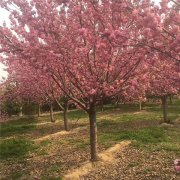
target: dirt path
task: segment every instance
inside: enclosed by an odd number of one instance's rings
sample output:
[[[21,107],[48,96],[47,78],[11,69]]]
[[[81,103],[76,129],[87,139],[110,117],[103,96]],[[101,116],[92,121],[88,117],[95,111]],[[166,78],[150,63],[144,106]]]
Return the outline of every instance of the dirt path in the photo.
[[[53,139],[57,137],[66,135],[70,134],[77,133],[81,130],[87,129],[89,127],[87,126],[83,127],[79,127],[74,129],[70,131],[62,131],[52,134],[47,135],[40,138],[34,139],[34,142],[39,142],[45,140]]]

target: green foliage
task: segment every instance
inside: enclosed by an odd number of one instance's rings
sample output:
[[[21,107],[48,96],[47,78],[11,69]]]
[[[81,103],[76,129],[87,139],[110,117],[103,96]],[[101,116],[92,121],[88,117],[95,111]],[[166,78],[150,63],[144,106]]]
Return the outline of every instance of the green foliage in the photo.
[[[21,158],[29,154],[29,153],[34,151],[34,150],[38,147],[34,145],[30,140],[24,139],[8,139],[6,140],[2,140],[0,143],[0,150],[1,148],[0,155],[0,159],[18,158]]]

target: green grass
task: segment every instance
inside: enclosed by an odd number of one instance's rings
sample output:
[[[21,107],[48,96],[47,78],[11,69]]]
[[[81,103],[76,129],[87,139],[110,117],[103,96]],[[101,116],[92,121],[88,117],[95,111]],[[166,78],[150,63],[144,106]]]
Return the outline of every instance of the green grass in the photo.
[[[130,140],[132,141],[132,145],[137,148],[140,149],[151,151],[159,151],[161,150],[174,152],[180,155],[179,148],[180,150],[180,132],[178,129],[177,132],[172,132],[169,128],[157,127],[146,127],[148,128],[143,128],[131,131],[132,130],[122,131],[116,131],[116,133],[114,129],[112,133],[108,132],[107,133],[103,132],[102,134],[100,131],[99,135],[98,140],[99,138],[99,143],[107,147],[109,147],[118,142],[124,140]]]
[[[14,135],[19,135],[24,133],[29,132],[35,129],[36,129],[36,123],[38,122],[36,118],[32,116],[27,116],[29,117],[23,117],[16,120],[8,121],[10,122],[5,122],[0,124],[0,136],[3,137]]]
[[[117,129],[116,133],[114,130],[112,133],[106,132],[108,133],[100,133],[99,136],[100,143],[105,144],[109,143],[110,142],[117,142],[123,140],[134,140],[139,143],[143,144],[158,143],[166,140],[165,130],[161,128],[153,127],[151,128],[145,128],[133,131],[127,130],[129,131],[118,131]]]
[[[16,180],[20,179],[22,176],[23,175],[22,172],[18,172],[20,171],[16,172],[13,172],[11,175],[11,179]]]
[[[34,116],[28,116],[20,118],[16,120],[11,121],[2,123],[0,125],[0,136],[2,137],[6,137],[15,135],[15,136],[24,134],[32,131],[35,130],[39,131],[39,127],[37,127],[36,123],[49,122],[50,122],[50,118],[48,114],[47,116],[42,116],[38,118]],[[85,119],[87,118],[87,114],[84,111],[80,110],[74,110],[68,112],[68,118],[71,125],[71,121],[76,121],[85,118]],[[40,127],[42,134],[46,134],[47,131],[51,131],[51,126],[55,126],[53,124],[49,124],[46,126]],[[62,118],[62,113],[57,113],[59,114],[55,114],[54,116],[57,122],[62,121],[63,117]]]
[[[25,116],[23,117],[16,117],[11,121],[5,122],[1,124],[17,125],[27,125],[37,123],[39,120],[34,116]]]
[[[53,177],[49,176],[45,176],[41,179],[44,180],[62,180],[62,177]]]
[[[50,140],[44,140],[40,142],[40,145],[43,146],[48,146],[52,143],[51,142]]]
[[[176,98],[174,98],[172,104],[170,104],[169,102],[167,111],[168,113],[168,117],[171,121],[179,117],[180,115],[178,112],[180,112],[180,101]],[[153,104],[146,104],[146,107],[145,105],[144,110],[146,110],[148,112],[155,113],[156,115],[159,114],[162,118],[162,109],[161,105]]]
[[[11,124],[5,123],[3,124],[1,124],[0,131],[0,133],[1,137],[18,134],[21,134],[32,131],[33,130],[36,128],[36,125],[32,124],[15,124],[9,123]]]
[[[51,165],[51,166],[47,168],[45,173],[44,173],[42,178],[40,179],[45,180],[62,180],[62,177],[57,177],[56,178],[57,174],[61,172],[61,167],[58,165]],[[56,176],[55,175],[56,173]]]
[[[49,172],[53,173],[54,172],[60,172],[61,168],[59,166],[55,165],[54,165],[50,167]]]
[[[68,138],[67,137],[66,142],[69,142],[67,143],[74,146],[78,149],[84,149],[88,148],[89,144],[90,146],[89,139],[88,138],[84,139],[80,139],[70,138],[72,139]]]
[[[158,123],[162,121],[162,110],[160,106],[155,104],[147,104],[143,105],[143,109],[147,111],[145,112],[135,113],[131,113],[123,110],[123,112],[117,113],[112,112],[108,115],[102,118],[99,114],[100,121],[98,121],[98,137],[99,143],[104,146],[109,147],[118,142],[124,140],[131,140],[134,147],[141,148],[145,150],[154,151],[158,151],[162,150],[165,151],[174,152],[180,155],[180,132],[179,127],[173,126],[175,127],[160,127]],[[180,107],[180,101],[174,98],[173,104],[169,104],[168,111],[168,118],[173,122],[179,117]],[[120,111],[125,108],[129,109],[129,107],[134,110],[136,109],[136,105],[120,105]],[[123,108],[121,106],[125,106]]]
[[[18,171],[15,171],[13,172],[8,176],[4,178],[1,179],[4,180],[11,180],[9,179],[14,180],[19,180],[23,175],[23,173]]]
[[[140,110],[139,109],[139,105],[137,104],[120,104],[117,106],[116,106],[112,104],[107,104],[109,105],[104,105],[103,110],[106,111],[110,111],[117,110],[117,109],[123,112],[130,112],[128,113],[132,112]],[[100,111],[100,108],[98,108],[98,111]]]
[[[76,121],[82,119],[86,119],[88,116],[86,112],[82,110],[76,109],[77,110],[72,110],[68,112],[68,116],[67,114],[69,120],[72,121]],[[60,117],[62,120],[63,118],[62,113],[61,112]]]
[[[0,155],[0,159],[6,160],[9,159],[23,158],[27,155],[32,152],[36,149],[37,149],[37,145],[36,147],[30,140],[24,139],[8,139],[6,140],[2,140],[0,143],[0,150],[1,148]]]

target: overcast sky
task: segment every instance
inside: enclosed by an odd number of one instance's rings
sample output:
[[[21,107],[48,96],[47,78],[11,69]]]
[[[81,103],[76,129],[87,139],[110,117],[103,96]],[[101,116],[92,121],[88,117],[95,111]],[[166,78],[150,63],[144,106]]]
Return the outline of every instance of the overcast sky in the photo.
[[[1,8],[0,9],[0,27],[5,20],[7,23],[9,23],[8,16],[8,12],[4,10]],[[5,66],[1,63],[0,64],[0,81],[1,81],[3,77],[7,77],[7,73],[8,72],[4,71]]]
[[[9,24],[8,16],[8,12],[4,10],[1,8],[0,9],[0,27],[4,21],[8,24],[7,25]],[[7,77],[7,71],[6,73],[3,69],[6,67],[1,63],[0,64],[0,82],[2,79],[2,77]],[[157,3],[158,3],[161,1],[159,0],[153,0]]]

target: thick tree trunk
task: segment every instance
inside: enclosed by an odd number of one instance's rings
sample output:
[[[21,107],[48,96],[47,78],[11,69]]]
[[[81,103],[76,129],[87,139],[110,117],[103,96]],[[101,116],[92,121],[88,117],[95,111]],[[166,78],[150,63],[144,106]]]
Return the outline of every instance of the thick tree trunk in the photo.
[[[65,100],[64,103],[63,118],[64,118],[64,127],[66,131],[69,131],[68,119],[67,118],[68,104],[68,100]]]
[[[20,108],[19,117],[22,117],[23,116],[22,109],[22,105]]]
[[[142,109],[142,104],[140,100],[139,105],[139,111],[143,110]]]
[[[51,122],[55,122],[53,111],[53,104],[50,104],[50,114]]]
[[[39,103],[38,105],[38,117],[42,116],[41,115],[41,107]]]
[[[161,97],[162,102],[163,114],[163,119],[165,123],[170,123],[170,122],[167,117],[167,95],[166,97],[165,95]]]
[[[97,153],[97,131],[96,116],[96,108],[94,103],[93,102],[90,106],[89,113],[88,111],[89,116],[90,128],[90,139],[91,155],[91,161],[97,161],[98,158]]]

